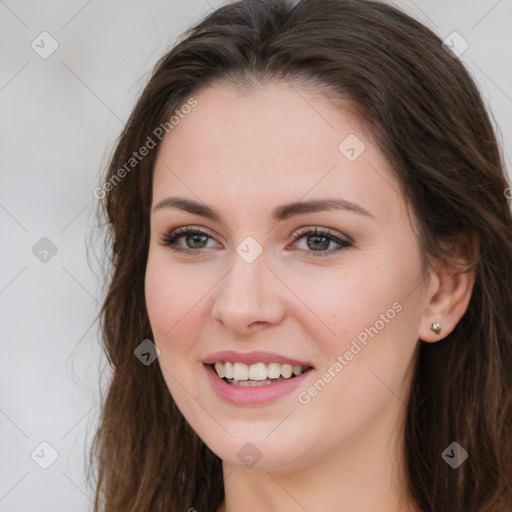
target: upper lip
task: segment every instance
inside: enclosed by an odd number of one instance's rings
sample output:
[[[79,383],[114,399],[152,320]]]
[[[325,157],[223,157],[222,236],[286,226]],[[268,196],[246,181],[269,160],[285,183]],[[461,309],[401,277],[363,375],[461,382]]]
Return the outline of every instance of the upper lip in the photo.
[[[239,362],[248,365],[259,363],[263,363],[267,364],[272,363],[288,364],[306,367],[312,367],[312,364],[292,358],[274,353],[264,351],[240,352],[230,350],[213,353],[204,358],[203,363],[208,365],[218,362]]]

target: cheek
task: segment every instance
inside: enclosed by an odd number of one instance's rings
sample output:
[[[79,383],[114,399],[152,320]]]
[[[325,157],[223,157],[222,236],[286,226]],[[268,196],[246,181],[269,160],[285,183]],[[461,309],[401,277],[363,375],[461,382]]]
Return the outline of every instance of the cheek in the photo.
[[[146,306],[154,338],[154,342],[160,350],[158,361],[164,379],[173,398],[182,412],[190,416],[194,409],[190,397],[199,398],[195,380],[194,373],[191,369],[192,364],[198,365],[197,358],[194,362],[194,341],[201,323],[196,320],[200,310],[200,297],[206,292],[200,287],[195,287],[191,277],[185,272],[178,271],[170,265],[165,255],[157,254],[152,254],[150,249],[146,271],[145,282],[145,292]]]
[[[179,311],[177,309],[180,303],[176,298],[176,294],[174,291],[175,284],[165,271],[163,272],[161,268],[155,261],[155,259],[149,258],[146,271],[145,284],[145,294],[146,306],[152,330],[158,345],[162,344],[169,330],[172,329],[178,318]]]
[[[194,321],[194,316],[197,312],[197,306],[193,307],[197,302],[195,294],[190,292],[193,286],[187,286],[187,277],[179,273],[160,256],[153,257],[150,250],[145,279],[145,295],[147,311],[155,343],[160,351],[158,362],[170,393],[181,408],[184,401],[180,394],[180,382],[195,395],[191,378],[190,363],[195,335],[194,326],[199,323]]]
[[[312,310],[319,313],[317,318],[311,317],[309,331],[314,332],[312,326],[316,323],[315,341],[324,354],[321,372],[327,372],[325,379],[337,381],[332,389],[342,386],[332,397],[343,395],[350,402],[353,397],[356,402],[366,396],[373,396],[371,390],[379,397],[381,392],[389,393],[385,386],[395,389],[400,388],[409,367],[409,363],[417,343],[417,327],[421,317],[421,288],[417,284],[421,282],[420,267],[414,264],[416,254],[412,251],[411,259],[406,261],[397,259],[395,255],[377,255],[372,259],[379,264],[366,261],[364,265],[350,267],[350,271],[339,271],[330,276],[325,275],[315,281],[315,287],[311,288],[311,281],[305,277],[298,281],[297,293],[305,297]]]
[[[145,297],[147,310],[153,333],[158,343],[164,347],[172,339],[174,344],[177,339],[176,335],[181,332],[191,331],[191,321],[199,309],[201,300],[208,288],[197,281],[193,274],[182,268],[178,269],[162,254],[153,254],[150,249],[145,278]],[[179,336],[178,338],[186,340],[185,336]]]
[[[182,403],[187,401],[180,397],[181,387],[177,382],[181,383],[193,396],[197,396],[197,373],[203,371],[199,343],[211,303],[210,292],[215,283],[215,273],[199,272],[190,265],[175,265],[170,260],[169,255],[157,248],[149,251],[145,280],[145,297],[147,311],[155,343],[160,350],[158,361],[169,389],[177,402]]]
[[[322,445],[341,433],[348,437],[364,426],[374,424],[379,417],[387,411],[401,409],[403,404],[407,404],[414,351],[416,346],[414,327],[418,309],[409,302],[405,304],[389,303],[389,298],[363,298],[344,303],[347,309],[337,315],[344,325],[335,330],[336,336],[325,336],[321,340],[326,357],[316,379],[309,388],[303,389],[299,399],[309,418],[325,418],[324,425],[320,430],[325,433],[317,442]],[[365,307],[358,308],[358,304]]]
[[[310,313],[304,319],[309,318],[310,328],[317,331],[327,352],[331,354],[341,350],[359,335],[362,342],[368,334],[366,330],[377,324],[378,331],[389,330],[389,324],[398,316],[397,309],[401,309],[407,287],[402,279],[395,275],[395,269],[391,268],[383,271],[381,266],[373,268],[368,265],[360,268],[338,269],[332,273],[316,274],[314,280],[309,274],[296,275],[294,279],[294,292],[310,308]]]

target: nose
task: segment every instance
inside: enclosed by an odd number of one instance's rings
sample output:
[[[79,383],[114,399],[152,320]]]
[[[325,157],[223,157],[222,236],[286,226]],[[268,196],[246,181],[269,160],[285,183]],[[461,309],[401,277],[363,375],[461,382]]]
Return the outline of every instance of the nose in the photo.
[[[284,286],[269,268],[263,254],[250,264],[235,253],[232,268],[221,280],[217,288],[217,292],[211,312],[214,322],[222,325],[224,329],[234,335],[245,335],[255,332],[259,329],[279,324],[285,316],[284,295]]]

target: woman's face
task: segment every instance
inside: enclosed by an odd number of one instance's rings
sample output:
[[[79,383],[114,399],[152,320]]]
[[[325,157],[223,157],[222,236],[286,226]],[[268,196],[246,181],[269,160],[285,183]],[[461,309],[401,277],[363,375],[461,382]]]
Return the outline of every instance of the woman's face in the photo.
[[[403,197],[387,166],[387,162],[356,119],[300,88],[271,84],[244,93],[224,85],[206,89],[194,96],[198,104],[164,137],[155,166],[149,256],[147,265],[145,295],[154,341],[161,351],[158,360],[169,391],[192,428],[218,456],[228,463],[257,468],[290,468],[320,463],[353,451],[369,457],[380,455],[394,438],[405,409],[418,334],[428,291],[421,272],[420,255]],[[194,228],[200,233],[183,234],[183,228]],[[232,383],[216,374],[214,362],[222,377],[226,372]]]

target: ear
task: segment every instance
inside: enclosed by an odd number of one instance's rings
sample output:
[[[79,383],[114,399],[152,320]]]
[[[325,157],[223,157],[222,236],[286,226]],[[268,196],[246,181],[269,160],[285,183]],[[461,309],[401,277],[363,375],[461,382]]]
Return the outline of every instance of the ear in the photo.
[[[475,280],[474,264],[478,255],[478,243],[476,237],[466,237],[455,244],[441,244],[444,250],[445,258],[437,260],[431,273],[429,282],[426,288],[425,306],[418,332],[418,338],[423,341],[431,343],[441,340],[451,333],[466,311],[471,297]],[[439,323],[442,328],[437,335],[431,328],[433,323]]]

